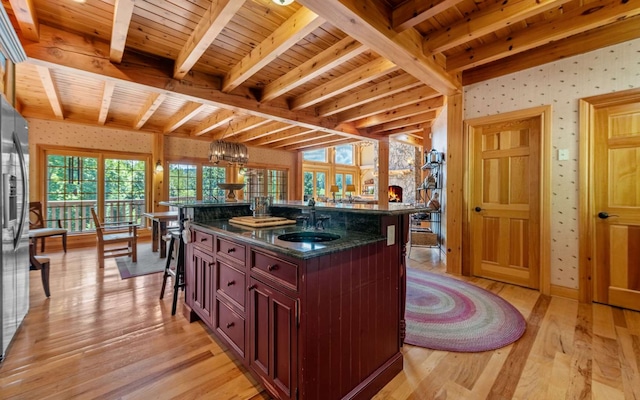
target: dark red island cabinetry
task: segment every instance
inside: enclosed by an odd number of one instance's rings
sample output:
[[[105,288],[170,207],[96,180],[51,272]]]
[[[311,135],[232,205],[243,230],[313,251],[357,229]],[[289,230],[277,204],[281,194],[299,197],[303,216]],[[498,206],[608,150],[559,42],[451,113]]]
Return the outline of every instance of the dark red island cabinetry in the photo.
[[[368,399],[376,393],[402,369],[401,345],[404,333],[404,314],[405,272],[404,257],[408,217],[401,215],[381,217],[382,232],[391,232],[394,236],[308,258],[299,258],[243,240],[242,236],[220,231],[204,224],[192,226],[193,240],[187,247],[186,315],[192,318],[197,315],[236,353],[239,359],[273,396],[280,399]]]

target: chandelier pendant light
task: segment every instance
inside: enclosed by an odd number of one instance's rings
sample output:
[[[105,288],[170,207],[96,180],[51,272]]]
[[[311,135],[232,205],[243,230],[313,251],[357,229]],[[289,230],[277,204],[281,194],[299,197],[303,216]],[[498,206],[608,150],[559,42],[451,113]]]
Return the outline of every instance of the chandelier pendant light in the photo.
[[[220,140],[211,142],[209,152],[209,161],[217,165],[221,161],[225,161],[231,164],[237,164],[241,166],[248,163],[248,152],[247,147],[243,144]]]

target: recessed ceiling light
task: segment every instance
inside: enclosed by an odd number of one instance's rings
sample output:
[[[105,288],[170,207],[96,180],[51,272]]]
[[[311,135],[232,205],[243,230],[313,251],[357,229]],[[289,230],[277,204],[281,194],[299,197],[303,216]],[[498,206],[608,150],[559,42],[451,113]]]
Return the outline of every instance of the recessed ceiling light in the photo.
[[[84,3],[87,1],[85,0],[73,0],[74,2],[79,3]]]
[[[284,6],[290,5],[295,0],[272,0],[275,4],[279,5]]]

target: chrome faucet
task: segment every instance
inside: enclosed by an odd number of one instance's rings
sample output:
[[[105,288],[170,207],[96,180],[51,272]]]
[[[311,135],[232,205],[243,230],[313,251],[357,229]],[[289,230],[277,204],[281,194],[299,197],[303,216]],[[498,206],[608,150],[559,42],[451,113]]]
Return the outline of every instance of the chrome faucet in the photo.
[[[311,228],[316,229],[316,215],[315,202],[314,197],[310,198],[308,202],[308,206],[311,207],[310,211],[310,215],[308,223],[308,226],[313,227]]]

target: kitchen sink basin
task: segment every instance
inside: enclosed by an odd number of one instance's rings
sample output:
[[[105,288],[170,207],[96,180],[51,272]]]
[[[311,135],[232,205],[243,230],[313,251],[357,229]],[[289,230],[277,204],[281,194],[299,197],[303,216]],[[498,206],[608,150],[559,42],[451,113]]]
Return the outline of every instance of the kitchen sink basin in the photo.
[[[279,235],[278,239],[285,241],[292,242],[304,242],[311,243],[326,242],[335,240],[340,238],[340,235],[324,232],[306,231],[301,232],[296,232]]]

